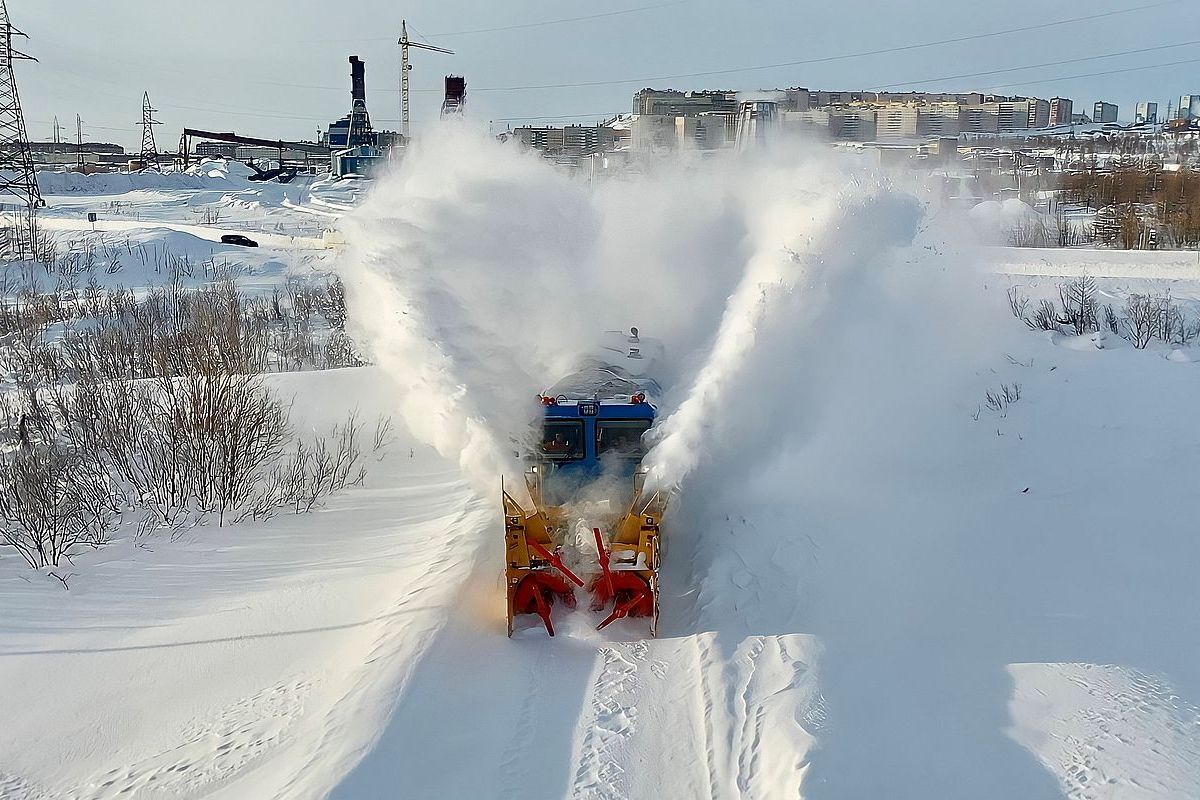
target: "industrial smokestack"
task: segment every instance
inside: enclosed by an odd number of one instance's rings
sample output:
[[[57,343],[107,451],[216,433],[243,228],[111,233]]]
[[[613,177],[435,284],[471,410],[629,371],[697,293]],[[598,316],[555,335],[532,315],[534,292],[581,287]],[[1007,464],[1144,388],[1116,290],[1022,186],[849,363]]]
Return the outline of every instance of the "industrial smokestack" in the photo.
[[[365,78],[365,64],[357,55],[348,57],[351,65],[352,95],[353,108],[366,107]]]

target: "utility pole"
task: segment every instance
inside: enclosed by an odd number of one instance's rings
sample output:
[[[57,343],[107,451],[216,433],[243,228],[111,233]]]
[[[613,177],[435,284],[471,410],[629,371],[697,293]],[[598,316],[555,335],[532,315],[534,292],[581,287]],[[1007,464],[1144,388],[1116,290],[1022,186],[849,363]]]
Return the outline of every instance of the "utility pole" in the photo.
[[[61,127],[57,116],[55,115],[53,119],[53,143],[55,146],[54,150],[57,152],[58,148],[57,146],[61,144]]]
[[[454,55],[452,50],[418,42],[414,42],[409,39],[407,32],[406,20],[402,20],[402,32],[398,43],[401,49],[401,65],[400,78],[402,134],[406,142],[409,137],[410,125],[409,74],[411,68],[409,61],[409,47]]]
[[[161,166],[159,160],[153,132],[153,126],[163,124],[154,118],[156,111],[151,105],[147,91],[144,94],[142,120],[141,124],[143,130],[142,147],[140,158],[146,168],[161,172]]]
[[[76,117],[76,133],[77,155],[77,164],[82,168],[84,164],[82,124],[81,116],[77,114]]]
[[[29,209],[29,234],[32,235],[34,209],[45,205],[36,180],[31,150],[17,88],[13,65],[15,61],[36,59],[15,49],[12,42],[15,36],[29,38],[12,25],[4,0],[0,0],[0,193],[15,196]]]

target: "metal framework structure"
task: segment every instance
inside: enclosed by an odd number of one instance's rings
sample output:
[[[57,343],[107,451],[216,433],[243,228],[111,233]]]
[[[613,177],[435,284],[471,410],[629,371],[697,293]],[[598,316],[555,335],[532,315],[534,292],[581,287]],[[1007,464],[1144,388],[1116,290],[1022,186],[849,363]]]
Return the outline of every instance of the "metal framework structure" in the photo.
[[[401,69],[400,78],[402,133],[406,141],[409,137],[410,129],[410,101],[409,74],[411,67],[409,60],[409,48],[415,48],[453,55],[454,51],[423,43],[411,41],[408,36],[406,20],[402,20],[402,32],[398,43],[401,49]]]
[[[161,167],[154,137],[153,126],[163,124],[154,118],[156,111],[151,105],[147,91],[144,94],[141,125],[143,132],[140,159],[146,168],[161,172]]]
[[[184,127],[182,132],[177,159],[183,167],[190,166],[191,160],[192,138],[254,146],[276,148],[279,152],[279,161],[284,161],[284,150],[298,151],[327,159],[331,152],[331,148],[312,142],[298,142],[242,136],[232,132],[218,132]]]
[[[37,60],[13,47],[13,37],[28,37],[12,25],[4,0],[0,0],[0,193],[16,197],[29,209],[31,221],[33,209],[45,205],[36,180],[31,152],[13,67],[15,60]]]

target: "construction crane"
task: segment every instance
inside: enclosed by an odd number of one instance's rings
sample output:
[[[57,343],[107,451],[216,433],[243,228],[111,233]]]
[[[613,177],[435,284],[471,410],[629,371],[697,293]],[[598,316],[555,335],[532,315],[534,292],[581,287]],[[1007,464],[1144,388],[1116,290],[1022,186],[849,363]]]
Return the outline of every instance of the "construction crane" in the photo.
[[[410,123],[409,74],[411,68],[409,61],[409,47],[453,55],[454,51],[419,42],[410,41],[407,32],[406,20],[402,20],[402,32],[398,43],[401,49],[401,73],[400,77],[402,133],[406,141],[409,137]]]

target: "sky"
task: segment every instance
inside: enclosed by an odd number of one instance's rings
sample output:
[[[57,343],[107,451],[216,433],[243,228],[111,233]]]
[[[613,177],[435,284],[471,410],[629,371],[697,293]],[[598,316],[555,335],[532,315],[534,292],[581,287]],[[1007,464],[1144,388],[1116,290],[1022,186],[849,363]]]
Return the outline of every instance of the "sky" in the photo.
[[[841,90],[893,88],[1071,97],[1086,112],[1098,98],[1119,104],[1121,119],[1131,119],[1138,101],[1176,102],[1181,94],[1200,93],[1200,3],[1195,0],[1011,0],[982,4],[951,0],[863,0],[835,3],[790,0],[615,0],[610,4],[565,0],[552,4],[530,0],[410,0],[402,5],[394,0],[155,0],[6,0],[12,22],[31,38],[16,43],[40,61],[17,63],[17,79],[32,140],[51,139],[55,115],[73,140],[76,114],[82,118],[85,141],[110,141],[139,148],[142,93],[147,91],[162,123],[154,131],[161,150],[175,150],[183,126],[268,138],[306,139],[350,109],[348,55],[357,54],[367,62],[368,106],[376,127],[399,127],[399,27],[405,17],[412,37],[454,50],[454,55],[412,50],[412,118],[417,131],[438,116],[444,74],[466,76],[468,113],[502,130],[508,125],[589,122],[629,110],[639,87],[753,90],[794,86]]]

